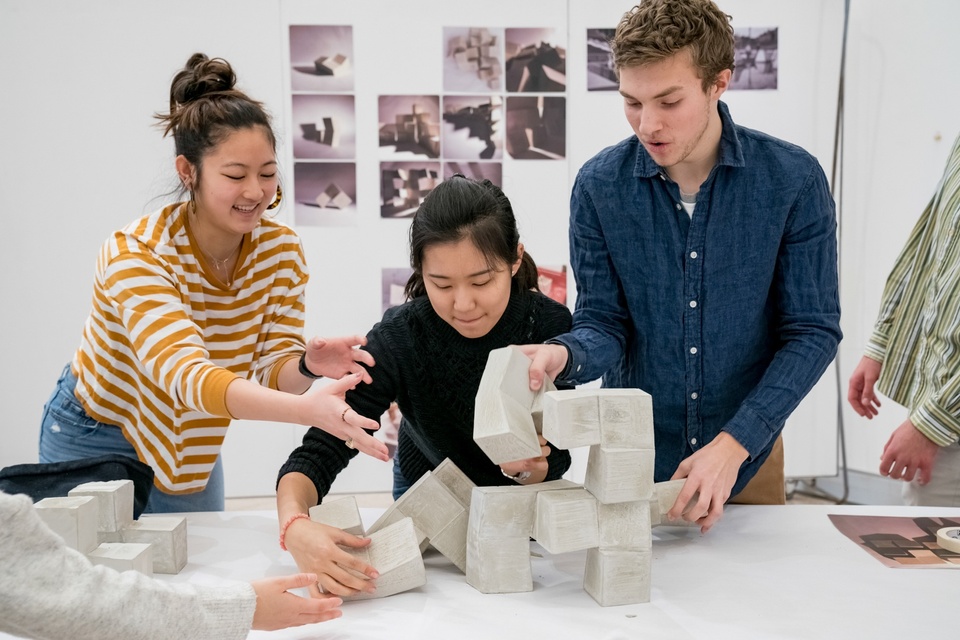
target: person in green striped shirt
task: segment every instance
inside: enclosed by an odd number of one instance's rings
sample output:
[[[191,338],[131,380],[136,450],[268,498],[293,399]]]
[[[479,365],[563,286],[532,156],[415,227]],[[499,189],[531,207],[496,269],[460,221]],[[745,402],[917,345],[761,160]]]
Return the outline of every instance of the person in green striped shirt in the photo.
[[[880,470],[883,476],[904,480],[904,501],[910,505],[960,506],[960,330],[960,213],[960,140],[958,136],[949,157],[941,181],[931,201],[922,214],[888,277],[876,323],[863,357],[849,380],[848,401],[858,414],[869,419],[877,415],[880,406],[877,391],[907,408],[910,416],[892,434],[882,452]]]

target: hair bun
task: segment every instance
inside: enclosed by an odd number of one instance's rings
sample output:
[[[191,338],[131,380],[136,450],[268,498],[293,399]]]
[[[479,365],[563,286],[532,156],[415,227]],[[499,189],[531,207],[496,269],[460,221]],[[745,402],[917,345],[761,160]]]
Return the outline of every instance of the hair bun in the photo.
[[[234,88],[236,81],[236,75],[228,62],[220,57],[211,59],[202,53],[195,53],[188,61],[184,68],[174,81],[172,96],[177,103],[184,104],[200,99],[212,93],[228,91]]]

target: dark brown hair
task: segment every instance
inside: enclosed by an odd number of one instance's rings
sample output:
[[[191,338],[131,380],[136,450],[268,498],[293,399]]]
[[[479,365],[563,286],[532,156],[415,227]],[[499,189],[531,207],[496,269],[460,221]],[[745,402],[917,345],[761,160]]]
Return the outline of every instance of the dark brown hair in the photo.
[[[437,244],[455,243],[467,237],[486,258],[492,268],[512,265],[516,260],[519,243],[519,234],[511,203],[501,189],[488,180],[475,181],[458,174],[443,181],[428,194],[414,215],[409,231],[412,274],[406,285],[405,292],[410,299],[426,295],[422,271],[423,256],[426,249]],[[539,289],[537,267],[529,253],[524,251],[520,266],[513,279],[517,286],[524,289]]]
[[[199,179],[203,157],[235,131],[250,128],[261,127],[275,151],[276,140],[271,124],[270,117],[260,102],[253,100],[241,91],[235,88],[236,76],[230,64],[222,58],[208,58],[204,53],[195,53],[189,59],[183,69],[176,74],[171,84],[169,114],[154,114],[164,128],[164,136],[173,135],[176,155],[183,155],[197,170]]]

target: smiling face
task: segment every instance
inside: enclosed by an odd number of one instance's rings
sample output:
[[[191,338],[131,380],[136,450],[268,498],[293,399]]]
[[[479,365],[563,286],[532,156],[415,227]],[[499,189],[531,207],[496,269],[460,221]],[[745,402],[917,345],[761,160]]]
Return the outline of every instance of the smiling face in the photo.
[[[193,166],[181,155],[176,158],[177,169],[181,176],[187,176],[188,184],[192,185],[198,223],[203,226],[202,236],[211,244],[228,245],[255,228],[267,206],[274,200],[278,183],[277,164],[272,142],[262,127],[251,127],[234,131],[202,158],[202,170],[199,175]]]
[[[441,318],[466,338],[479,338],[489,333],[501,318],[509,302],[512,276],[520,264],[519,256],[515,263],[491,262],[473,243],[468,237],[455,242],[431,245],[424,250],[422,264],[423,279],[427,295],[434,310]]]
[[[685,49],[670,57],[653,63],[620,69],[620,92],[623,97],[626,117],[636,135],[655,162],[665,168],[686,164],[696,167],[712,167],[717,152],[722,126],[716,104],[729,83],[730,70],[720,72],[717,82],[704,91],[701,80],[692,62],[689,50]]]

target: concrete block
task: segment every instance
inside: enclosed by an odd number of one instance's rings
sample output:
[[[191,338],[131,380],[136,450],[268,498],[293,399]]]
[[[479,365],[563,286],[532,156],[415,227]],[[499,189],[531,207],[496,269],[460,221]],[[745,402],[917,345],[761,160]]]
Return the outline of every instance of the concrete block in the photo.
[[[320,504],[310,508],[308,513],[311,520],[328,525],[358,536],[364,536],[363,525],[356,500],[354,496],[347,496],[325,501]]]
[[[666,518],[666,514],[676,501],[685,483],[684,479],[654,483],[654,495],[650,502],[651,526],[681,526],[700,527],[696,522],[689,522],[681,519],[669,522]],[[696,503],[700,494],[696,493],[687,504]]]
[[[540,447],[532,412],[536,393],[529,389],[528,369],[531,362],[517,347],[511,346],[491,351],[476,395],[474,423],[474,440],[495,464],[540,456]]]
[[[34,506],[38,514],[48,527],[62,538],[67,546],[85,554],[96,548],[99,543],[97,538],[98,516],[98,500],[90,496],[68,496],[66,497],[48,497],[37,502]]]
[[[609,549],[613,548],[625,550],[642,551],[652,549],[651,518],[651,510],[647,501],[634,501],[611,504],[598,504],[599,547],[603,549]]]
[[[470,502],[472,490],[476,486],[448,457],[433,471],[433,475],[451,492],[461,505],[468,509]]]
[[[116,533],[133,521],[134,513],[134,485],[131,479],[83,483],[68,492],[68,496],[91,496],[97,500],[98,508],[98,533]]]
[[[537,495],[534,537],[549,553],[563,553],[595,547],[599,544],[597,499],[585,489],[569,489],[565,490],[539,492]]]
[[[413,522],[409,517],[403,519],[370,535],[371,542],[367,547],[361,548],[342,547],[345,551],[376,568],[380,575],[376,581],[377,591],[373,594],[364,593],[351,596],[344,596],[343,600],[361,600],[384,597],[419,587],[426,583],[425,569]]]
[[[560,448],[568,449],[599,444],[601,440],[600,429],[599,406],[595,389],[573,389],[571,390],[551,391],[544,394],[543,401],[543,436],[550,442]]]
[[[601,446],[606,449],[654,449],[654,438],[652,397],[647,393],[638,389],[600,389],[596,390],[599,407]]]
[[[128,543],[143,543],[153,545],[153,569],[154,573],[171,574],[177,574],[187,563],[187,521],[184,517],[164,516],[152,516],[143,516],[122,530],[122,541]]]
[[[533,587],[530,557],[529,539],[526,535],[500,538],[480,539],[472,530],[468,532],[467,545],[466,579],[469,584],[482,593],[511,593],[532,591]]]
[[[526,489],[537,485],[526,485],[522,486],[506,486],[476,487],[472,493],[469,515],[469,529],[468,538],[472,535],[478,539],[487,540],[499,540],[516,537],[526,539],[532,536],[536,513],[537,491]]]
[[[103,565],[120,572],[134,570],[149,576],[153,574],[152,545],[141,543],[101,543],[98,547],[86,555],[93,565]]]
[[[653,475],[655,455],[654,450],[636,449],[622,449],[608,450],[599,445],[590,446],[584,482],[584,487],[592,493],[602,503],[607,504],[651,499],[653,492]]]
[[[602,606],[644,603],[650,601],[651,561],[652,551],[607,550],[594,548],[588,550],[584,575],[583,588]]]

